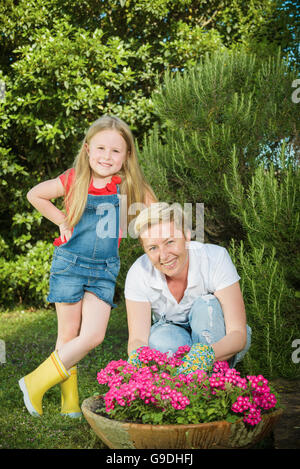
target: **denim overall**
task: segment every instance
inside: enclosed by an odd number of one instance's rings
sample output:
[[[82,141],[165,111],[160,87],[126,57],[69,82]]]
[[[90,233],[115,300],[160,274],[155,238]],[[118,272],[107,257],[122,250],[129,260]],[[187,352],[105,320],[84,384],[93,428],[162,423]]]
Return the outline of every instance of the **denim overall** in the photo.
[[[94,195],[88,194],[87,203],[81,219],[75,227],[71,237],[67,242],[55,248],[50,274],[50,290],[46,301],[73,303],[80,301],[86,291],[92,292],[99,298],[113,307],[117,306],[113,302],[116,280],[120,267],[120,262],[118,250],[119,228],[119,186],[117,186],[117,194],[101,195]]]

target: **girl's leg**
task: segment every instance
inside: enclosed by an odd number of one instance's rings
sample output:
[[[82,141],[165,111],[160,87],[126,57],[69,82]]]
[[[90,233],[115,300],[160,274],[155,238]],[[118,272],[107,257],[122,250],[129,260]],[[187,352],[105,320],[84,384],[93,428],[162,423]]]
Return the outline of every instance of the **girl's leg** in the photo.
[[[56,303],[55,305],[57,314],[58,328],[58,332],[56,346],[56,351],[60,348],[66,343],[78,336],[80,330],[82,311],[82,300],[76,303]]]
[[[82,300],[76,303],[56,303],[56,307],[58,324],[58,335],[56,345],[56,351],[65,344],[79,335],[81,323],[82,307]],[[80,418],[82,415],[79,403],[78,384],[77,375],[77,369],[76,365],[69,369],[70,377],[66,380],[60,383],[61,391],[61,414],[73,418]]]
[[[90,292],[85,292],[82,302],[81,325],[79,335],[58,348],[58,354],[64,366],[68,369],[80,361],[91,350],[98,346],[104,339],[110,314],[111,306],[106,303]]]
[[[33,372],[19,380],[19,385],[23,393],[25,406],[32,415],[42,415],[42,401],[44,393],[56,384],[61,383],[69,379],[71,374],[68,370],[89,352],[103,341],[105,334],[111,307],[91,293],[86,292],[82,301],[82,315],[81,326],[79,335],[63,345],[59,347],[59,350],[54,352],[37,368]]]

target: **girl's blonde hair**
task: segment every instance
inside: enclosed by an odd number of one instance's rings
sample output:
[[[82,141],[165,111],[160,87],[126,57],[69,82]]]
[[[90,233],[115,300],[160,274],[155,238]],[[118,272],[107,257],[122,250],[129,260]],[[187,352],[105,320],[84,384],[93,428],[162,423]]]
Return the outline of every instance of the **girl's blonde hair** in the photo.
[[[157,200],[151,188],[145,180],[138,162],[137,153],[132,133],[128,125],[118,117],[105,115],[94,122],[89,128],[83,141],[79,152],[74,161],[75,177],[72,183],[69,191],[65,198],[65,206],[67,214],[67,221],[70,228],[74,227],[79,221],[84,211],[87,199],[89,185],[91,181],[92,173],[89,163],[89,157],[86,148],[86,144],[89,144],[92,137],[103,130],[116,130],[125,140],[127,147],[127,156],[122,168],[118,175],[123,179],[120,188],[120,194],[127,194],[127,212],[130,205],[134,203],[145,203],[147,197],[150,197],[153,201]],[[128,223],[133,218],[129,216]],[[65,178],[67,183],[68,177]]]

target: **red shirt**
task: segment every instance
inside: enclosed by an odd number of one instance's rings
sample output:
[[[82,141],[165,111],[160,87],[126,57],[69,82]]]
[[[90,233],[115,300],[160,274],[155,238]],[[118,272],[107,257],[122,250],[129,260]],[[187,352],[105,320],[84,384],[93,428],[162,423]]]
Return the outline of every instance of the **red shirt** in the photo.
[[[121,183],[121,177],[113,175],[111,179],[111,182],[107,183],[105,187],[99,188],[94,187],[93,183],[93,179],[92,179],[88,190],[88,194],[95,195],[108,195],[117,193],[117,187],[116,185]],[[69,191],[75,175],[75,171],[73,167],[70,170],[63,173],[59,177],[64,187],[65,187],[66,193]],[[66,241],[62,242],[61,237],[55,238],[54,242],[54,246],[59,246],[66,243]],[[119,242],[119,246],[121,239],[121,231],[120,229]],[[67,184],[66,178],[68,174]],[[66,182],[66,186],[65,185]]]

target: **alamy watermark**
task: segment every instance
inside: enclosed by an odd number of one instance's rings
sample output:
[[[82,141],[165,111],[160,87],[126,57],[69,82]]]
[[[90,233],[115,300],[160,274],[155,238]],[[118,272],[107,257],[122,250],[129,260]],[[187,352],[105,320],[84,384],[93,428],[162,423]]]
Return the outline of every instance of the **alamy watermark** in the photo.
[[[6,89],[5,82],[1,80],[0,81],[0,104],[2,101],[3,103],[5,99],[5,95]]]
[[[295,348],[294,352],[292,354],[292,359],[293,363],[297,364],[300,363],[300,339],[294,339],[292,343],[292,347]]]
[[[169,205],[171,210],[177,210],[177,221],[182,228],[185,234],[188,230],[191,234],[191,239],[200,242],[204,243],[204,203],[184,203],[182,207],[179,203],[174,203]],[[128,235],[134,239],[139,238],[134,227],[136,218],[143,209],[148,207],[142,203],[137,203],[131,204],[127,209],[127,195],[119,195],[120,204],[119,219],[119,224],[123,239]],[[96,212],[100,217],[96,227],[97,236],[101,238],[116,238],[120,234],[116,232],[117,228],[116,206],[110,202],[106,204],[99,204]],[[160,234],[166,238],[171,234],[166,230]],[[178,214],[182,215],[183,219],[178,220]],[[133,218],[128,222],[129,217]],[[170,219],[165,221],[171,221]]]
[[[293,103],[298,104],[300,101],[300,79],[295,79],[292,83],[292,87],[297,89],[294,91],[293,92],[291,98]]]
[[[5,362],[6,364],[6,350],[5,341],[1,339],[0,340],[0,363],[4,364]]]

